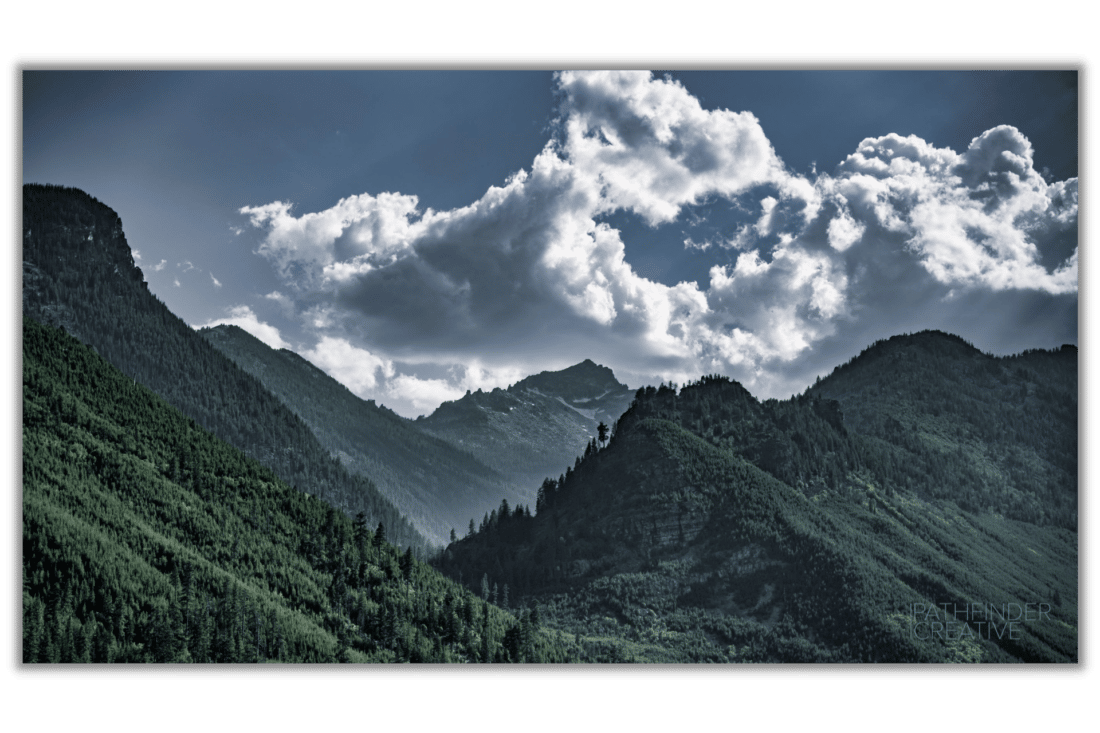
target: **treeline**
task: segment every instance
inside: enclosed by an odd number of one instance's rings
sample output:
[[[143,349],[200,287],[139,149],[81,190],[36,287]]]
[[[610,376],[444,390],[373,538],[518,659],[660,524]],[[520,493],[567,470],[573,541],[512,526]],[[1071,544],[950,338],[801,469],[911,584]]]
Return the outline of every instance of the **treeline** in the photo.
[[[540,627],[537,613],[508,614],[441,576],[414,556],[411,546],[402,551],[387,542],[384,524],[370,529],[363,513],[353,519],[314,497],[292,489],[267,468],[219,440],[68,335],[27,318],[23,325],[23,659],[27,662],[396,662],[566,661],[575,655],[561,636]]]
[[[353,475],[321,446],[306,424],[252,377],[203,339],[148,291],[140,269],[136,267],[116,213],[84,192],[69,188],[28,184],[23,186],[23,315],[66,329],[134,380],[152,389],[204,428],[269,467],[288,484],[315,495],[352,516],[362,511],[372,523],[384,522],[395,541],[413,546],[418,554],[426,552],[427,542],[365,476]]]

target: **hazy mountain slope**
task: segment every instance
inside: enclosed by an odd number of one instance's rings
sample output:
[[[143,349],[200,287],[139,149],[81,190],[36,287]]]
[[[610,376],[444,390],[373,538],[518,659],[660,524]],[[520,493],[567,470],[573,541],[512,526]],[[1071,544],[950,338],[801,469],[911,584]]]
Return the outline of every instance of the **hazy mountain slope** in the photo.
[[[641,390],[634,406],[622,418],[609,446],[586,457],[562,482],[546,482],[535,518],[499,512],[477,534],[450,545],[439,564],[450,576],[510,585],[513,596],[538,598],[547,622],[576,634],[588,658],[615,660],[688,661],[1072,661],[1077,659],[1077,534],[927,501],[900,485],[888,489],[876,473],[880,466],[859,435],[848,435],[834,404],[810,398],[758,403],[736,383],[713,377],[677,392],[669,388]],[[1016,604],[1037,614],[1041,602],[1045,616],[1018,621],[1010,630],[995,616],[996,629],[970,618],[970,636],[960,636],[962,616],[953,621],[954,638],[933,634],[928,610],[944,603],[959,607]],[[789,471],[789,463],[816,454],[824,469],[797,489],[747,460],[738,447]],[[745,435],[763,432],[763,449]]]
[[[446,545],[452,528],[464,533],[470,517],[479,516],[495,507],[503,497],[517,503],[521,496],[498,474],[450,443],[422,432],[405,419],[371,401],[364,401],[306,360],[289,350],[274,350],[236,326],[223,326],[199,331],[213,345],[265,385],[309,426],[323,446],[331,453],[338,456],[350,470],[368,475],[425,537],[440,545]]]
[[[562,636],[539,629],[537,616],[509,614],[482,601],[384,540],[383,535],[283,483],[271,471],[205,431],[151,391],[128,378],[74,338],[28,319],[24,322],[23,399],[23,662],[104,662],[567,661],[570,653]]]
[[[522,501],[533,504],[537,487],[545,477],[559,475],[583,453],[587,445],[597,434],[597,426],[601,421],[610,427],[630,404],[634,393],[616,380],[610,369],[587,361],[557,372],[544,372],[526,378],[504,390],[470,393],[458,400],[444,403],[429,416],[418,419],[415,424],[427,433],[441,438],[471,453],[484,463],[499,471],[520,488]]]
[[[306,425],[255,379],[210,345],[149,292],[139,268],[135,266],[118,214],[92,197],[76,189],[30,184],[23,186],[23,315],[62,326],[129,376],[152,389],[205,428],[271,468],[286,482],[351,513],[365,512],[372,524],[383,520],[395,542],[422,547],[426,542],[367,478],[352,475],[323,449]]]
[[[809,395],[837,400],[847,426],[890,454],[895,463],[906,466],[908,485],[926,496],[954,500],[963,508],[995,511],[1017,519],[1077,529],[1077,348],[1068,345],[1054,351],[1032,351],[1015,356],[997,357],[984,354],[957,337],[937,332],[924,332],[881,340],[810,388]]]

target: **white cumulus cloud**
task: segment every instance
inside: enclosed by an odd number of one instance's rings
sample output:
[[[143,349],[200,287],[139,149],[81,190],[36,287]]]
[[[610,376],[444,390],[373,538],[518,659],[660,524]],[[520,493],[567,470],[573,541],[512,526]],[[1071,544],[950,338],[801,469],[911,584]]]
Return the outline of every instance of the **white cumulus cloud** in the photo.
[[[731,198],[761,183],[780,183],[790,178],[755,116],[748,112],[708,111],[677,81],[655,79],[647,72],[621,71],[613,72],[564,72],[559,75],[559,86],[565,97],[563,154],[585,178],[599,183],[603,192],[598,212],[629,208],[653,224],[674,220],[684,205],[697,203],[710,194]]]
[[[837,169],[836,177],[826,185],[846,210],[829,225],[830,242],[846,250],[870,226],[904,236],[905,247],[938,282],[953,286],[1044,291],[1053,294],[1077,292],[1076,239],[1077,222],[1076,179],[1049,185],[1034,168],[1031,143],[1014,127],[1001,126],[981,134],[964,153],[935,148],[919,138],[894,135],[867,139]],[[1072,239],[1072,251],[1052,270],[1041,263],[1040,249],[1058,238]]]
[[[961,153],[895,134],[865,140],[831,172],[810,179],[792,174],[777,155],[754,114],[704,109],[681,84],[642,72],[563,72],[556,77],[561,91],[559,135],[524,169],[462,209],[420,211],[417,196],[390,192],[349,196],[325,211],[297,215],[286,201],[240,209],[263,235],[257,253],[269,261],[286,286],[269,296],[318,335],[317,346],[302,354],[363,396],[389,397],[421,412],[463,393],[480,373],[486,386],[503,386],[526,374],[591,358],[614,368],[622,379],[689,378],[716,371],[732,375],[752,389],[778,395],[795,383],[781,376],[843,325],[867,323],[914,302],[945,297],[947,293],[1024,290],[1047,294],[1077,292],[1077,181],[1048,183],[1034,171],[1031,145],[1017,129],[1002,126],[986,132]],[[677,244],[709,255],[737,251],[735,262],[711,266],[708,282],[659,283],[639,275],[627,260],[622,234],[603,218],[626,210],[652,226],[673,221],[705,201],[752,213],[717,248],[682,237]],[[437,374],[421,378],[395,364],[433,364]]]
[[[392,377],[395,373],[391,362],[368,351],[354,346],[345,339],[326,336],[321,338],[313,349],[301,352],[304,357],[342,383],[353,392],[362,397],[372,397],[380,378]]]
[[[230,308],[228,317],[212,320],[202,324],[191,326],[196,329],[215,327],[221,325],[236,325],[274,349],[290,348],[289,344],[282,339],[279,329],[260,320],[248,305],[241,305]]]

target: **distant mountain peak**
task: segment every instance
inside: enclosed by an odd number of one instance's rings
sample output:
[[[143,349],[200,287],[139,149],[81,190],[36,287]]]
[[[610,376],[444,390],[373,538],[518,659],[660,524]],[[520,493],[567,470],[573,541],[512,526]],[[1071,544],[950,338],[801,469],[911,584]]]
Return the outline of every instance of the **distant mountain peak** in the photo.
[[[559,371],[545,371],[527,377],[504,389],[469,392],[460,399],[443,403],[429,416],[418,419],[415,423],[426,432],[458,445],[506,476],[517,486],[527,488],[532,494],[546,476],[557,475],[575,461],[598,432],[599,423],[612,426],[629,406],[634,396],[631,389],[617,380],[610,368],[587,359]]]
[[[521,380],[510,387],[509,392],[525,389],[535,389],[546,394],[557,396],[570,401],[597,398],[609,392],[627,391],[628,387],[617,380],[609,367],[598,365],[590,359],[558,371],[544,371]]]

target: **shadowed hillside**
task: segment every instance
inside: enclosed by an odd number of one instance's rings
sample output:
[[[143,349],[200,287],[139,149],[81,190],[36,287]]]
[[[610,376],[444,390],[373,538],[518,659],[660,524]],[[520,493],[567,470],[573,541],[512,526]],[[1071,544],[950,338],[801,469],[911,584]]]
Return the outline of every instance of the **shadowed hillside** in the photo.
[[[289,484],[317,496],[352,515],[363,511],[372,523],[384,521],[394,542],[424,549],[426,541],[367,478],[352,475],[320,445],[307,426],[259,382],[210,345],[150,293],[123,234],[121,220],[110,208],[77,189],[30,184],[23,186],[23,315],[41,322],[61,326],[136,381],[147,386],[206,429],[267,466]]]
[[[200,330],[200,334],[243,369],[257,378],[309,426],[323,446],[354,472],[370,476],[377,486],[424,535],[440,547],[448,542],[451,529],[464,530],[469,518],[491,510],[504,496],[516,503],[521,495],[496,472],[445,441],[420,431],[412,422],[371,401],[365,401],[293,351],[273,349],[234,325]]]
[[[84,345],[59,330],[26,319],[23,331],[23,443],[22,638],[24,662],[442,662],[567,661],[574,653],[563,635],[541,629],[536,611],[508,613],[485,602],[386,541],[386,527],[368,527],[362,514],[352,519],[323,502],[287,486],[273,472],[208,433],[148,389],[125,376]]]
[[[859,434],[893,466],[905,468],[904,478],[897,467],[890,472],[925,497],[952,500],[965,509],[999,512],[1013,518],[1076,530],[1078,509],[1077,348],[1069,345],[1053,351],[1035,350],[1004,358],[984,354],[958,337],[938,332],[924,332],[878,342],[810,388],[810,396],[836,400],[844,416],[844,425]]]

